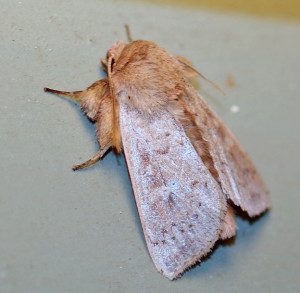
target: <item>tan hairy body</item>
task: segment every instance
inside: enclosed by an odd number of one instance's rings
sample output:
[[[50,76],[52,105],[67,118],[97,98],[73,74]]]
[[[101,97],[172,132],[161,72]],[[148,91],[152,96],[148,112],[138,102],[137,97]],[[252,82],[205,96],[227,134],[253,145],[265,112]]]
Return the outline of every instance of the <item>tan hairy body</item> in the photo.
[[[86,167],[96,162],[110,149],[114,149],[117,153],[124,152],[149,252],[158,270],[170,279],[176,278],[190,266],[197,262],[210,251],[218,239],[226,239],[234,236],[236,232],[234,207],[239,207],[253,217],[263,213],[271,205],[265,186],[251,161],[232,134],[192,86],[189,80],[196,72],[186,59],[172,55],[152,42],[140,40],[128,43],[118,42],[108,51],[107,58],[102,61],[104,69],[108,74],[107,78],[96,82],[84,91],[72,92],[64,92],[45,88],[50,92],[71,98],[79,103],[86,114],[96,125],[100,150],[93,158],[82,164],[73,166],[74,170]]]

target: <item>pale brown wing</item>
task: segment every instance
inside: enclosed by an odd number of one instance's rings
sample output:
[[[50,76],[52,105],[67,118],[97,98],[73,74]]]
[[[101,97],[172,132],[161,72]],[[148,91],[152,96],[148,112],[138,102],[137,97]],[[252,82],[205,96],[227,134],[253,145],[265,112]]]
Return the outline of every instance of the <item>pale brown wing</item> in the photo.
[[[218,174],[218,178],[222,187],[223,191],[234,204],[241,207],[245,211],[252,217],[260,214],[270,207],[270,200],[265,186],[255,167],[248,156],[242,148],[235,137],[203,99],[199,94],[192,86],[188,86],[186,100],[190,108],[194,113],[195,120],[203,138],[208,145],[209,153],[212,158],[214,166]]]
[[[221,227],[226,210],[226,200],[221,189],[205,166],[195,150],[181,125],[177,123],[171,114],[165,110],[163,110],[151,117],[141,113],[133,107],[120,103],[120,127],[123,146],[137,206],[149,252],[157,268],[162,274],[171,279],[178,277],[184,270],[192,265],[208,253],[219,238],[221,231]]]
[[[233,209],[231,205],[229,204],[228,203],[226,214],[222,223],[221,233],[220,235],[220,239],[224,240],[227,239],[234,237],[236,234],[236,229],[235,214]]]

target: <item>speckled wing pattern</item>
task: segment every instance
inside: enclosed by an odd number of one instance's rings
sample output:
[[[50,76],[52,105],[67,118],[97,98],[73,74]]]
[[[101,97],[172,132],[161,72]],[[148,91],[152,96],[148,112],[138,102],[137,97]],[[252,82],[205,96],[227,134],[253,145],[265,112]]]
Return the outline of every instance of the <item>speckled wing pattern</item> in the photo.
[[[183,128],[167,110],[162,110],[152,116],[139,112],[136,108],[120,103],[120,127],[124,152],[143,229],[149,252],[158,270],[164,275],[170,279],[176,278],[186,269],[198,261],[210,251],[220,236],[222,225],[226,210],[226,201],[220,186],[212,176],[193,147]]]
[[[219,180],[223,191],[227,198],[233,202],[237,206],[241,207],[241,209],[247,212],[250,217],[259,215],[270,207],[270,199],[266,188],[261,178],[251,160],[244,150],[243,150],[238,141],[231,132],[218,117],[194,88],[190,85],[187,89],[187,100],[190,106],[194,110],[196,122],[202,134],[204,139],[209,144],[209,152],[213,160],[214,166],[218,173]]]

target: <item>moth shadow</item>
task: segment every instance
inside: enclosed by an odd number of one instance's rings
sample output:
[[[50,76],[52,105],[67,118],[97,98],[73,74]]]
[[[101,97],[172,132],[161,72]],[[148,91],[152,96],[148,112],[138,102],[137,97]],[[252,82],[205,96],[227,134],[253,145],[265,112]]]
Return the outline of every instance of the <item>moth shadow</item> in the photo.
[[[120,179],[123,186],[125,186],[124,193],[128,202],[128,206],[130,207],[131,212],[131,216],[133,217],[136,229],[143,242],[145,248],[148,251],[139,217],[137,208],[132,187],[130,183],[130,179],[126,162],[123,155],[115,155],[117,165],[122,166],[125,166],[125,168],[123,167],[122,168]],[[81,110],[79,105],[70,100],[66,100],[63,96],[62,99],[68,103],[71,107],[77,111],[80,118],[81,124],[83,125],[84,129],[95,142],[95,152],[99,151],[99,147],[95,140],[96,140],[95,131],[96,133],[96,128],[94,123],[88,119],[88,118]],[[97,168],[103,167],[100,162],[95,164],[91,166],[86,169],[79,171],[93,171]],[[103,157],[103,160],[107,156],[107,152]]]
[[[265,226],[270,219],[270,213],[267,212],[260,216],[254,219],[250,219],[246,214],[240,211],[237,211],[237,232],[235,237],[222,241],[218,241],[210,253],[199,262],[190,267],[186,273],[185,277],[189,279],[200,278],[206,279],[207,277],[211,278],[220,276],[220,272],[234,270],[237,259],[235,249],[239,252],[243,250],[247,251],[247,247],[252,246],[262,235]]]
[[[141,222],[139,217],[138,210],[134,196],[134,194],[129,175],[128,169],[124,155],[117,157],[118,161],[119,164],[124,166],[126,168],[122,168],[122,176],[120,176],[122,181],[123,185],[126,186],[126,190],[124,190],[124,194],[126,194],[126,198],[128,202],[128,205],[131,211],[131,216],[133,217],[135,226],[138,233],[143,242],[144,247],[148,253],[147,245],[145,240]]]
[[[62,99],[68,103],[73,109],[75,109],[78,114],[79,118],[80,121],[84,128],[84,132],[85,130],[93,139],[94,141],[96,138],[96,134],[95,136],[96,130],[95,124],[82,112],[80,105],[77,104],[70,100],[68,100],[62,97]],[[96,151],[98,151],[98,148],[95,147]]]
[[[269,214],[269,211],[271,210],[267,210],[262,213],[258,215],[253,217],[249,217],[249,215],[239,207],[237,207],[235,206],[234,208],[236,216],[237,216],[241,219],[248,222],[251,225],[255,223],[260,219],[264,217],[265,215]]]

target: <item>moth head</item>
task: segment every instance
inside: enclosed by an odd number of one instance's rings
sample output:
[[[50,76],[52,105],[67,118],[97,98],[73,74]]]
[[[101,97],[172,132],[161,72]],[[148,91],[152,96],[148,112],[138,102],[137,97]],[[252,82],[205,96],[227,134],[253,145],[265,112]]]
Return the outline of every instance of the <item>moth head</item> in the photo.
[[[118,41],[108,50],[106,58],[101,60],[103,67],[106,72],[110,73],[113,71],[113,67],[119,58],[123,50],[127,44],[125,42],[119,41]]]

